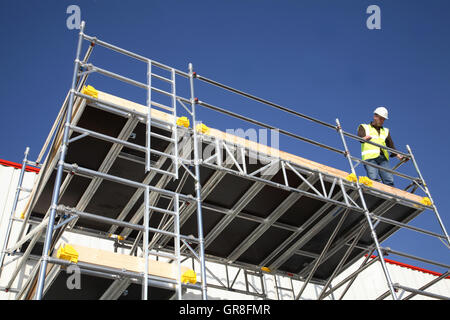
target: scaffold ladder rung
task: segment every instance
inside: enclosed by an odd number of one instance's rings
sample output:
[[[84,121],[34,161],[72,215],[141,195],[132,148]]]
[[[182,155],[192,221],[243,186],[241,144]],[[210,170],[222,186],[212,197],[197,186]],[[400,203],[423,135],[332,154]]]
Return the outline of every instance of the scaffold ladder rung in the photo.
[[[22,191],[27,192],[31,192],[26,189],[22,187],[23,181],[26,168],[27,160],[30,148],[28,146],[25,151],[20,172],[19,177],[17,184],[15,195],[12,207],[10,212],[10,216],[3,244],[3,247],[0,253],[0,277],[4,266],[5,255],[8,254],[6,249],[7,249],[9,241],[11,234],[13,223],[16,219],[14,216],[16,211],[19,200],[19,196]]]
[[[177,111],[176,108],[177,104],[176,87],[176,74],[175,69],[171,68],[170,70],[171,74],[171,79],[158,75],[152,72],[152,61],[148,59],[147,70],[147,107],[146,136],[146,160],[145,171],[148,172],[156,169],[152,167],[151,158],[152,153],[169,158],[174,163],[173,172],[163,171],[159,173],[168,174],[174,177],[174,179],[178,179],[179,164],[178,141]],[[159,135],[151,131],[152,119],[152,108],[154,107],[161,108],[169,112],[171,121],[171,133],[170,137]],[[167,106],[152,100],[152,91],[156,91],[159,92],[160,90],[152,86],[152,78],[154,78],[168,82],[171,86],[171,92],[166,94],[171,97],[171,106]],[[155,137],[166,140],[173,144],[173,155],[160,154],[162,153],[151,148],[152,137]]]
[[[151,254],[172,259],[177,264],[176,273],[176,293],[177,299],[181,300],[182,296],[181,261],[182,263],[181,254],[181,241],[179,215],[180,209],[179,203],[180,201],[178,192],[173,195],[173,204],[168,206],[166,209],[157,207],[150,204],[150,188],[147,186],[144,196],[144,215],[143,222],[144,224],[142,249],[144,258],[144,270],[142,274],[142,300],[148,300],[148,279],[149,255]],[[157,211],[163,213],[172,215],[174,218],[174,254],[164,253],[150,253],[149,248],[150,243],[149,238],[150,228],[149,224],[151,211]],[[174,211],[168,209],[172,206]]]
[[[154,73],[153,73],[150,75],[160,80],[165,81],[171,83],[173,83],[173,80],[167,78]]]

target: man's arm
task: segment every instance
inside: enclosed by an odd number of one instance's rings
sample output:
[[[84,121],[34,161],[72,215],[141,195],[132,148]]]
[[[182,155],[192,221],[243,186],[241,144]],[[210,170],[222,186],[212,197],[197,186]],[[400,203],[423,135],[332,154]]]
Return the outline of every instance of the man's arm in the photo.
[[[362,125],[359,125],[358,130],[358,136],[366,140],[370,140],[372,138],[371,136],[367,136],[364,128]]]
[[[386,146],[392,149],[395,149],[395,146],[390,134],[390,130],[386,139]],[[391,158],[396,157],[400,160],[404,159],[403,158],[403,156],[399,154],[393,153],[391,153],[390,156]]]
[[[395,149],[394,143],[391,137],[390,132],[389,132],[387,137],[386,140],[386,146],[392,149]],[[395,157],[398,155],[394,153],[390,153],[390,157],[393,158],[391,157]]]

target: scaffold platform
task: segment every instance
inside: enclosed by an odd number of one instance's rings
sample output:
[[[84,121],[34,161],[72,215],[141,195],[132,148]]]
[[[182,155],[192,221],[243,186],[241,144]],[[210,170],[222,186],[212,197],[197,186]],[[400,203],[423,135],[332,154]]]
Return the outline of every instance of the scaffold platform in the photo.
[[[307,275],[328,240],[345,213],[344,191],[349,205],[355,207],[346,214],[325,258],[315,273],[312,281],[324,281],[328,279],[357,236],[358,240],[353,244],[354,248],[345,260],[343,270],[367,252],[374,244],[368,229],[363,229],[365,219],[354,183],[345,178],[350,174],[284,152],[281,159],[288,161],[292,167],[284,169],[289,186],[296,186],[301,193],[285,184],[282,166],[267,174],[262,171],[251,175],[265,166],[260,160],[252,158],[252,151],[271,151],[265,146],[210,128],[209,133],[201,135],[203,151],[220,139],[222,146],[219,151],[222,157],[221,165],[206,163],[200,165],[201,184],[204,188],[202,200],[203,224],[205,235],[205,254],[209,257],[228,263],[232,262],[257,269],[265,267],[287,273]],[[151,180],[145,172],[145,153],[124,146],[110,161],[111,165],[105,176],[97,175],[103,179],[83,211],[90,214],[131,223],[142,224],[143,193],[139,194],[139,188],[117,182],[116,177],[140,183],[147,181],[152,186],[194,197],[194,180],[182,166],[179,173],[184,179],[171,179],[161,173],[153,174]],[[70,179],[60,200],[66,207],[76,208],[92,180],[85,169],[97,173],[114,143],[98,137],[87,136],[72,143],[66,158],[66,172],[62,180]],[[126,128],[129,118],[95,107],[101,104],[106,105],[116,104],[123,110],[145,110],[145,106],[99,91],[95,101],[88,97],[80,97],[75,100],[74,126],[114,138],[118,137]],[[364,188],[364,197],[369,210],[378,216],[402,223],[406,223],[425,210],[420,196],[381,184],[376,185]],[[138,237],[138,231],[123,227],[114,227],[100,220],[86,219],[81,215],[74,228],[96,235],[115,233],[132,242]],[[52,172],[38,197],[30,218],[42,219],[50,206],[53,184],[56,172]],[[180,209],[181,234],[198,236],[195,210],[187,197]],[[169,115],[159,112],[152,115],[153,122],[152,131],[167,138],[171,136]],[[241,174],[233,160],[226,163],[226,150],[223,144],[235,151],[244,146],[246,174]],[[136,123],[127,141],[145,148],[145,123]],[[399,227],[382,221],[375,229],[381,242],[395,232]],[[153,247],[160,250],[173,249],[173,240],[153,232],[151,239],[155,241]],[[156,153],[151,161],[161,170],[168,170],[172,160]],[[168,148],[169,142],[161,138],[153,138],[151,148],[162,153]],[[155,212],[150,217],[150,227],[157,229],[162,227],[163,215]],[[169,206],[169,199],[161,195],[155,202],[155,207],[164,208]],[[192,131],[184,127],[177,127],[183,134],[191,135]],[[192,146],[182,151],[187,155],[192,155]],[[69,137],[74,140],[83,133],[74,133]],[[38,246],[37,253],[43,248]]]

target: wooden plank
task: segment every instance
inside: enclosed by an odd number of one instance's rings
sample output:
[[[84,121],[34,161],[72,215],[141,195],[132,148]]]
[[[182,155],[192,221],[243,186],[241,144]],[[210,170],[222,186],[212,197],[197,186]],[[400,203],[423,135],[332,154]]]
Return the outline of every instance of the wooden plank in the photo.
[[[141,257],[137,257],[126,254],[120,254],[100,249],[87,247],[75,244],[70,244],[78,253],[78,261],[99,266],[104,266],[121,270],[125,270],[138,273],[144,272],[145,264],[145,259]],[[177,278],[177,273],[178,265],[175,263],[168,263],[149,259],[148,275],[151,275],[176,280]],[[181,276],[190,269],[185,266],[181,266]],[[55,250],[54,257],[56,257],[57,250]]]
[[[226,141],[232,144],[240,145],[250,150],[270,156],[276,157],[315,170],[341,178],[346,178],[350,173],[321,164],[317,162],[306,159],[256,142],[228,133],[223,132],[214,128],[210,128],[208,132],[203,134]],[[114,96],[104,92],[98,91],[98,98],[121,106],[129,109],[138,111],[143,113],[147,113],[147,107],[125,99]],[[422,197],[397,188],[374,181],[371,188],[382,191],[417,202],[421,201]],[[152,117],[162,121],[172,123],[172,115],[153,109],[152,110]]]
[[[104,92],[98,91],[98,99],[106,101],[126,108],[132,110],[145,114],[147,114],[147,106],[142,105],[122,98],[109,94]],[[173,115],[166,113],[156,109],[152,108],[151,113],[151,117],[168,123],[173,123]]]

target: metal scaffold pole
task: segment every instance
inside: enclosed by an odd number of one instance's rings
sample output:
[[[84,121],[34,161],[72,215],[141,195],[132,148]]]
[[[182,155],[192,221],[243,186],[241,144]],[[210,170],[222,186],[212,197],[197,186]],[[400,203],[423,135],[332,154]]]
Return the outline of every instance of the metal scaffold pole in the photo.
[[[145,171],[147,172],[151,170],[151,120],[152,122],[151,115],[152,108],[151,106],[152,92],[151,88],[152,84],[152,64],[150,59],[147,63],[147,86],[148,84],[147,93],[147,102],[146,100],[147,107],[146,130],[146,142],[145,163]]]
[[[68,143],[72,114],[72,110],[74,102],[74,94],[76,86],[78,70],[80,63],[79,59],[81,51],[85,22],[83,21],[80,26],[79,37],[74,65],[74,69],[71,88],[68,107],[66,113],[66,117],[63,138],[61,146],[61,151],[54,185],[51,206],[50,216],[47,229],[41,261],[36,294],[35,299],[40,300],[42,299],[48,261],[50,248],[52,241],[52,237],[60,189],[64,168],[64,162],[68,147]]]
[[[444,224],[440,216],[437,208],[431,196],[431,194],[427,185],[423,178],[423,177],[416,161],[411,149],[409,145],[405,145],[410,155],[415,168],[419,176],[419,177],[423,184],[424,190],[430,200],[431,204],[432,207],[438,221],[442,230],[443,231],[447,241],[446,245],[449,249],[450,247],[450,239]]]
[[[391,279],[379,242],[375,230],[373,223],[370,216],[370,213],[367,207],[362,189],[357,178],[355,182],[360,199],[363,206],[365,216],[370,229],[371,235],[376,247],[380,260],[382,268],[384,274],[391,294],[394,300],[397,300],[397,298],[392,280]],[[345,155],[348,160],[351,170],[352,174],[356,176],[356,172],[354,167],[350,153],[347,146],[341,125],[338,118],[336,119],[337,129],[342,140],[343,145],[345,150]]]
[[[7,246],[9,241],[10,236],[13,222],[14,218],[14,214],[16,210],[19,199],[19,196],[22,189],[23,180],[27,162],[29,151],[29,147],[27,147],[25,151],[21,169],[14,199],[12,207],[5,237],[1,253],[0,264],[0,278],[2,273],[3,269]]]
[[[176,297],[178,300],[182,300],[182,294],[181,271],[181,240],[180,233],[179,212],[180,214],[179,205],[179,196],[177,193],[174,198],[174,213],[175,211],[174,220],[174,228],[175,228],[174,232],[176,235],[174,240],[175,245],[174,246],[177,265],[177,278]]]
[[[150,212],[149,195],[150,191],[148,187],[143,191],[145,192],[144,197],[144,219],[143,246],[144,264],[144,268],[142,282],[142,300],[148,300],[148,282],[149,276],[148,278],[149,260],[149,218]]]
[[[204,243],[203,226],[202,218],[201,195],[200,175],[199,160],[198,139],[196,130],[196,119],[195,104],[196,104],[194,92],[194,76],[192,63],[189,63],[189,77],[190,83],[191,105],[191,109],[193,121],[193,145],[194,153],[195,181],[195,185],[197,208],[197,214],[198,234],[201,275],[202,299],[207,301],[206,269],[205,268]]]

